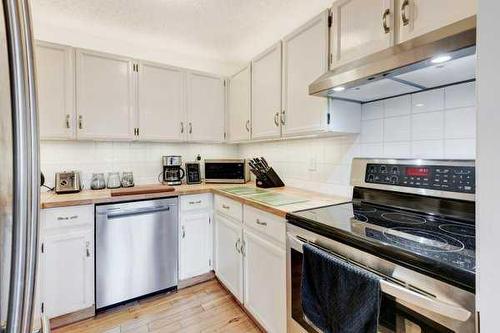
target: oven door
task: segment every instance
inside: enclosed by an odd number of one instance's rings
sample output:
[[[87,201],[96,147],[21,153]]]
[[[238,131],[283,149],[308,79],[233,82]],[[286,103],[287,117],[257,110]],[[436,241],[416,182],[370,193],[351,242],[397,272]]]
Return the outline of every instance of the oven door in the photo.
[[[452,302],[439,300],[435,295],[416,292],[399,285],[382,281],[381,285],[383,293],[379,321],[379,332],[416,333],[454,332],[458,333],[471,332],[475,331],[474,311]],[[288,322],[289,332],[319,332],[305,317],[302,310],[301,299],[302,262],[303,258],[302,247],[305,239],[311,240],[311,233],[307,232],[309,237],[305,238],[289,231],[287,243],[287,290]],[[342,246],[344,250],[362,252],[358,250],[337,242],[328,240]],[[474,303],[474,295],[469,293],[465,303]],[[373,262],[371,257],[378,258],[366,253],[362,254]],[[459,293],[458,297],[463,301],[463,295]],[[323,250],[325,241],[320,241]],[[342,251],[341,257],[345,257],[346,252]],[[337,254],[328,247],[328,251]],[[297,230],[301,228],[292,227]]]

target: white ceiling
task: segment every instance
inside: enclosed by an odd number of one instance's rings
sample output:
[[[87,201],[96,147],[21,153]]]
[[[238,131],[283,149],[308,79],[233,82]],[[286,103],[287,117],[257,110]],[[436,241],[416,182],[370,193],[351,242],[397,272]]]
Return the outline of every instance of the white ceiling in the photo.
[[[33,15],[35,23],[35,34],[37,26],[43,32],[43,24],[70,31],[83,32],[97,36],[105,36],[109,40],[115,39],[124,42],[169,50],[176,53],[178,57],[201,57],[211,61],[230,64],[235,68],[242,65],[258,53],[272,44],[301,24],[331,5],[332,0],[32,0]]]

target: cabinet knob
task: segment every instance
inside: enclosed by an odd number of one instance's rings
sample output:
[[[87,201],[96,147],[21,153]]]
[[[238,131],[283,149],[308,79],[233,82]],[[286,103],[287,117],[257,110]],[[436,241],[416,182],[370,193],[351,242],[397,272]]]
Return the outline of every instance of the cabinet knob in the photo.
[[[230,209],[230,206],[228,206],[224,204],[222,204],[222,208],[225,209]]]
[[[390,9],[386,9],[383,14],[383,27],[384,31],[386,34],[390,32],[390,27],[387,19],[389,15],[390,17]]]
[[[238,237],[238,239],[235,244],[236,251],[241,254],[241,241]]]
[[[267,226],[267,222],[263,222],[259,220],[261,219],[256,219],[256,222],[258,225]]]
[[[274,122],[277,127],[279,127],[279,112],[276,112],[274,116]]]
[[[250,132],[250,126],[249,128],[250,122],[250,120],[247,120],[245,124],[246,131],[249,132]]]
[[[286,124],[286,117],[285,119],[286,111],[284,110],[282,110],[281,115],[281,124],[284,125]]]
[[[90,257],[91,256],[90,251],[90,243],[88,240],[86,243],[86,257]]]
[[[180,132],[182,135],[184,132],[184,122],[180,122],[181,129]]]
[[[81,131],[83,128],[83,117],[84,116],[80,115],[78,117],[78,127]]]
[[[193,123],[189,122],[189,134],[192,134],[192,124]]]
[[[68,114],[66,114],[65,119],[65,125],[68,130],[70,127],[70,115]]]
[[[184,239],[186,235],[185,228],[183,224],[182,229],[182,238]]]

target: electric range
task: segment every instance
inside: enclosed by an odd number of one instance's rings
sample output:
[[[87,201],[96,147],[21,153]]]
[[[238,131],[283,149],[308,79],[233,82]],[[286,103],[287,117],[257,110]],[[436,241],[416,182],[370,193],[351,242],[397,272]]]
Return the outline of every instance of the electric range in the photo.
[[[401,327],[418,326],[424,332],[469,332],[475,330],[475,272],[476,268],[475,239],[475,172],[474,161],[382,159],[353,159],[351,183],[354,187],[352,201],[339,204],[287,214],[288,251],[288,269],[289,323],[295,332],[315,331],[301,316],[300,294],[301,245],[309,243],[340,257],[355,265],[379,275],[384,283],[384,304],[381,321],[381,329],[391,332],[407,332]]]

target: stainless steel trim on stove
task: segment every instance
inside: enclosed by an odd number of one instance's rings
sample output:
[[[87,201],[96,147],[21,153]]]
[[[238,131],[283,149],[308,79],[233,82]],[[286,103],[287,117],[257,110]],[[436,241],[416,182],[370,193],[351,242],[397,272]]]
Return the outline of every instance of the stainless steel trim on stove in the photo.
[[[472,332],[475,327],[475,300],[475,295],[463,289],[448,284],[444,282],[401,266],[385,259],[296,226],[287,223],[287,300],[289,328],[291,332],[301,332],[305,331],[292,316],[292,274],[291,270],[292,264],[292,250],[302,253],[302,245],[307,242],[352,263],[372,272],[386,279],[382,284],[383,292],[396,298],[397,302],[404,306],[457,333],[465,333]]]
[[[328,97],[335,87],[342,86],[348,89],[381,79],[388,78],[394,75],[398,75],[424,67],[428,66],[427,60],[437,55],[463,50],[476,44],[476,17],[472,16],[452,24],[399,44],[384,50],[338,67],[324,74],[309,85],[309,95]]]
[[[421,195],[438,197],[470,201],[475,201],[475,194],[462,193],[427,189],[398,186],[381,184],[365,183],[366,168],[368,163],[375,164],[384,164],[388,165],[395,164],[422,165],[426,165],[431,166],[435,165],[444,166],[454,166],[475,167],[475,160],[463,160],[459,161],[455,160],[438,160],[416,159],[374,159],[354,158],[352,163],[351,172],[351,185],[355,186],[375,189],[401,192]]]
[[[370,272],[380,277],[380,285],[382,292],[392,296],[400,300],[421,308],[423,308],[449,318],[464,322],[470,318],[471,312],[459,305],[450,301],[438,300],[436,296],[417,290],[411,289],[409,284],[377,271],[365,265],[352,260],[349,258],[328,249],[310,240],[288,234],[289,239],[292,247],[302,253],[302,246],[307,243],[316,247],[336,257],[362,269]]]
[[[28,0],[7,0],[3,2],[5,18],[10,67],[11,93],[12,100],[13,144],[14,163],[13,172],[13,231],[9,305],[7,316],[7,331],[15,333],[28,332],[31,328],[34,292],[35,288],[38,239],[39,184],[40,178],[38,149],[38,129],[35,70],[33,51],[30,10]]]

